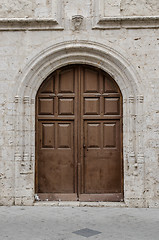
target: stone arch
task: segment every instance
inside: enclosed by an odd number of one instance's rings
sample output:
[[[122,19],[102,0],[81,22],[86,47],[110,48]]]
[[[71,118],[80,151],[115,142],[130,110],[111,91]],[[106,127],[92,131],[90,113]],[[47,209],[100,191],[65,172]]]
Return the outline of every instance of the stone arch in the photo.
[[[134,166],[137,164],[136,155],[137,153],[141,162],[143,158],[142,144],[140,140],[142,137],[141,125],[139,123],[142,116],[142,108],[143,98],[139,84],[138,74],[137,73],[132,66],[123,55],[111,48],[95,42],[85,41],[72,41],[68,42],[63,42],[52,46],[42,51],[29,62],[17,80],[15,88],[15,108],[16,112],[15,119],[15,168],[20,170],[15,172],[15,190],[16,194],[15,199],[21,199],[20,190],[22,186],[19,186],[20,183],[16,179],[21,178],[21,183],[26,183],[26,179],[29,173],[31,184],[30,190],[27,190],[26,196],[28,196],[28,202],[33,202],[34,198],[34,179],[35,147],[35,100],[36,94],[41,84],[50,73],[63,66],[70,64],[85,64],[97,67],[103,70],[113,77],[113,78],[117,83],[123,96],[123,145],[124,174],[126,175],[130,164]],[[126,181],[125,179],[125,197],[126,195]],[[139,132],[140,130],[140,134],[136,134]]]
[[[101,44],[95,42],[77,41],[72,41],[68,42],[64,42],[59,44],[56,44],[42,51],[34,58],[30,61],[22,72],[17,82],[19,82],[18,87],[16,85],[17,95],[30,95],[30,88],[34,96],[38,88],[44,79],[53,71],[63,66],[70,64],[80,63],[92,65],[102,69],[107,72],[113,77],[120,87],[121,91],[124,93],[125,89],[129,87],[129,89],[122,95],[131,94],[135,96],[139,94],[140,90],[138,78],[138,74],[132,66],[123,55],[111,48]],[[37,88],[33,88],[35,82]],[[38,77],[40,81],[34,80]]]

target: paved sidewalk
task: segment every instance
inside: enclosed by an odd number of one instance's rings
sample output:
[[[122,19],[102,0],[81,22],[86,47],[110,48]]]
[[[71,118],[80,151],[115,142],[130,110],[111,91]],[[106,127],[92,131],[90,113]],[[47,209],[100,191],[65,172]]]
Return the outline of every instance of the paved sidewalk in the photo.
[[[159,209],[137,209],[120,208],[98,207],[66,207],[36,206],[31,207],[0,207],[0,240],[74,240],[86,240],[84,239],[93,240],[95,239],[104,240],[159,240]]]

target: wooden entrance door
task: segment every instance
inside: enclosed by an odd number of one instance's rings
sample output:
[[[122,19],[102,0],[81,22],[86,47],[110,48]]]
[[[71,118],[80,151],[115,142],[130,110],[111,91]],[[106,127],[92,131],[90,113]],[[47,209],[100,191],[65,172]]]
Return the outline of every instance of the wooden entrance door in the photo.
[[[122,97],[119,88],[113,79],[107,74],[100,70],[89,66],[81,65],[73,65],[56,71],[47,78],[41,86],[37,94],[36,103],[36,192],[41,200],[69,200],[92,201],[121,201],[123,198],[123,176],[122,153]]]

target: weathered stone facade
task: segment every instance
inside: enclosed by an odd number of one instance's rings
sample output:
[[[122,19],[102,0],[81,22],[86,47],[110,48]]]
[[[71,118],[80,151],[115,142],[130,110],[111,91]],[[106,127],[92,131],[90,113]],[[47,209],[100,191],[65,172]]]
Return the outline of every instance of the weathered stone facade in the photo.
[[[159,86],[159,14],[159,0],[99,0],[83,0],[79,1],[63,0],[32,0],[26,1],[22,0],[10,1],[0,0],[0,7],[0,134],[0,204],[5,205],[31,205],[34,201],[35,151],[35,99],[38,88],[46,77],[56,69],[69,64],[88,64],[102,69],[110,74],[118,84],[123,96],[123,150],[124,172],[124,198],[125,206],[132,207],[159,207],[159,96],[158,92]]]

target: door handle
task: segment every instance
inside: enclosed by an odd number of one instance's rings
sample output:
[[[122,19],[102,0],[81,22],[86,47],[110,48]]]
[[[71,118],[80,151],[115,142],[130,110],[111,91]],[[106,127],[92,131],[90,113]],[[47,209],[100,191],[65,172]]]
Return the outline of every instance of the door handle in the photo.
[[[88,149],[86,145],[84,144],[83,147],[85,151],[86,148],[88,152]]]

